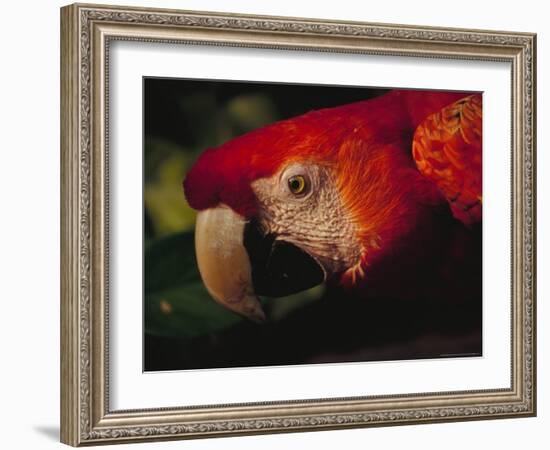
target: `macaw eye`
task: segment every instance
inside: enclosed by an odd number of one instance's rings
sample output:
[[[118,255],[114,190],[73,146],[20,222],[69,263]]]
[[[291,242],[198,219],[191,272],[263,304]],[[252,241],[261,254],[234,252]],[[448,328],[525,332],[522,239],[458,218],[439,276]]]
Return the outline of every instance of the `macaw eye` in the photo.
[[[300,195],[305,193],[306,192],[307,184],[305,177],[301,175],[297,175],[290,177],[288,180],[288,186],[291,192],[295,195]]]

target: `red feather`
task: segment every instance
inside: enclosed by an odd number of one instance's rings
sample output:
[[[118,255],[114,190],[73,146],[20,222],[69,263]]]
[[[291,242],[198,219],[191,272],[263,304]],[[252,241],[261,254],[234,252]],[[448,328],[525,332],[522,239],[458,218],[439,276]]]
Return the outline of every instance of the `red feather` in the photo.
[[[388,290],[395,289],[398,296],[425,295],[425,289],[449,289],[449,274],[458,270],[458,266],[470,267],[468,256],[457,256],[453,249],[467,249],[467,255],[476,254],[477,245],[464,237],[463,225],[452,218],[446,196],[440,185],[416,167],[423,154],[413,152],[413,134],[426,118],[471,93],[395,90],[374,99],[333,108],[318,110],[253,131],[203,153],[185,179],[184,188],[188,202],[195,209],[202,210],[224,203],[248,219],[256,213],[257,205],[251,184],[254,180],[274,175],[279,169],[293,161],[308,162],[333,168],[342,202],[357,226],[362,249],[361,261],[341,274],[340,281],[345,285],[364,290],[366,295],[379,295],[379,288],[392,295]],[[478,275],[473,267],[467,277],[474,279]],[[368,284],[356,282],[368,273]],[[459,286],[452,291],[462,295]],[[437,169],[438,161],[429,161]],[[433,281],[429,284],[424,277],[428,277]]]

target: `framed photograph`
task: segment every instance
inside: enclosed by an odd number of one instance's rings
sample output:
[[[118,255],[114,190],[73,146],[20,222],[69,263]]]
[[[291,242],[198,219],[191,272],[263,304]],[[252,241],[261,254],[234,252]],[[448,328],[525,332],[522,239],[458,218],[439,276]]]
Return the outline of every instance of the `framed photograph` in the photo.
[[[454,29],[75,4],[61,9],[61,223],[62,227],[61,270],[61,441],[79,445],[530,416],[536,415],[535,288],[535,140],[536,35],[528,33]]]

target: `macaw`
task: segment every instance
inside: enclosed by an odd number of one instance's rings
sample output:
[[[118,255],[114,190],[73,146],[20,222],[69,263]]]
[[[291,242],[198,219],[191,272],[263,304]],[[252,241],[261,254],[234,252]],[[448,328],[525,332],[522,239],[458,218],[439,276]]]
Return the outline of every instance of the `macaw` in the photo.
[[[451,299],[481,293],[482,145],[482,98],[480,93],[408,90],[393,90],[376,98],[340,106],[313,111],[257,129],[202,153],[185,178],[183,185],[188,204],[198,211],[195,233],[197,263],[205,286],[216,301],[233,311],[256,321],[266,319],[258,296],[286,296],[325,282],[359,298],[384,297],[415,299],[432,298]]]

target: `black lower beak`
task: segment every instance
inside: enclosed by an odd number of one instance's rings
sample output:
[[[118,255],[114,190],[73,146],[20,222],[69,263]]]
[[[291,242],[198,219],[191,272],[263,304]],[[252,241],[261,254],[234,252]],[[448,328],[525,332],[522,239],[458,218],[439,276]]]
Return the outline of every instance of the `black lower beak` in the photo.
[[[317,260],[295,245],[281,240],[276,240],[274,236],[264,234],[256,221],[251,221],[245,226],[243,242],[250,259],[253,285],[256,295],[261,295],[275,297],[281,297],[305,290],[320,284],[325,280],[325,272]]]

